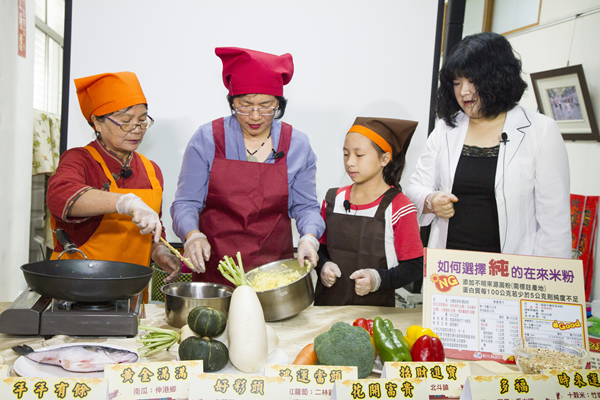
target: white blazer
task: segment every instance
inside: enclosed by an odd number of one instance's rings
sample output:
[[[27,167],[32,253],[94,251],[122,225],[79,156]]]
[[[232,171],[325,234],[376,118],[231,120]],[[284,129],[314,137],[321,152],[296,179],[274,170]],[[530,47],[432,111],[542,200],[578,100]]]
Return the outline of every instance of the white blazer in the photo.
[[[495,180],[495,195],[497,204],[501,246],[502,253],[567,258],[571,258],[570,179],[568,159],[565,145],[555,121],[543,115],[516,106],[508,112],[503,130],[507,135],[508,142],[500,144]],[[426,195],[438,190],[451,193],[455,173],[467,132],[469,119],[462,111],[456,118],[456,128],[448,127],[444,120],[440,120],[429,137],[426,146],[417,163],[416,170],[411,177],[410,184],[405,193],[417,207],[419,223],[422,227],[432,224],[428,247],[435,248],[445,248],[449,220],[438,217],[432,213],[423,214]]]

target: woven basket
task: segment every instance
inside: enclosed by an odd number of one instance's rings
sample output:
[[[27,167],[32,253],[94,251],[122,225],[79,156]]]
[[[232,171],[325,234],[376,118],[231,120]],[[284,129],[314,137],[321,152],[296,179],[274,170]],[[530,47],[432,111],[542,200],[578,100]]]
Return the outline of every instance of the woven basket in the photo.
[[[157,301],[164,302],[164,296],[160,289],[167,284],[164,280],[169,275],[163,271],[154,263],[151,265],[154,271],[152,276],[151,285],[151,301]],[[168,283],[181,282],[192,282],[192,273],[181,273],[178,279],[174,281]]]

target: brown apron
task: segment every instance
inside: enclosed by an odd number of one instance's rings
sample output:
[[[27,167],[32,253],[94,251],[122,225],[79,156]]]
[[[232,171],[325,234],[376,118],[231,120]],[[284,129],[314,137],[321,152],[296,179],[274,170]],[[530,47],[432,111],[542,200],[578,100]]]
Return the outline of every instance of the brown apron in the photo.
[[[327,247],[331,261],[337,264],[341,271],[342,276],[338,278],[333,286],[328,289],[317,279],[315,306],[352,305],[395,306],[395,293],[393,289],[385,290],[381,289],[363,296],[358,296],[355,292],[355,281],[348,278],[355,270],[370,268],[388,270],[385,252],[385,211],[400,190],[391,187],[383,196],[374,217],[352,215],[352,210],[345,214],[334,213],[335,198],[338,188],[328,190],[326,197],[326,219]]]
[[[244,267],[246,271],[270,262],[293,257],[293,248],[291,222],[288,213],[288,178],[286,161],[292,133],[292,125],[283,122],[277,152],[284,151],[284,156],[275,160],[274,164],[252,162],[226,159],[224,123],[222,118],[212,122],[215,145],[215,154],[210,176],[206,204],[200,216],[199,223],[200,232],[205,233],[211,245],[210,259],[206,264],[206,271],[202,274],[193,273],[192,280],[232,285],[217,269],[218,264],[225,254],[236,259],[236,252],[241,252]]]

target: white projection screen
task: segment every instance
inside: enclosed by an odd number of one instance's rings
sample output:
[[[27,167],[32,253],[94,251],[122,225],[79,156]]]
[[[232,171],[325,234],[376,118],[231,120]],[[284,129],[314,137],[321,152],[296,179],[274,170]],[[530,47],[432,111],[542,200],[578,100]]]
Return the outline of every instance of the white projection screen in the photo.
[[[150,114],[157,122],[147,133],[138,151],[159,164],[165,179],[162,215],[169,242],[181,242],[173,233],[170,209],[174,197],[184,149],[190,138],[200,125],[230,114],[221,77],[222,63],[214,53],[214,47],[229,46],[242,47],[275,54],[292,53],[296,70],[292,80],[283,91],[289,103],[283,120],[308,135],[318,159],[317,196],[322,201],[327,189],[351,183],[343,168],[342,146],[345,134],[357,116],[373,116],[414,120],[420,123],[410,146],[402,182],[406,186],[426,139],[429,122],[433,71],[436,60],[435,41],[439,0],[313,0],[291,1],[281,0],[229,1],[179,0],[72,0],[70,43],[70,59],[66,57],[64,103],[68,100],[68,112],[63,112],[67,148],[86,145],[93,139],[93,132],[82,116],[72,79],[106,72],[131,71],[137,74],[148,101]]]

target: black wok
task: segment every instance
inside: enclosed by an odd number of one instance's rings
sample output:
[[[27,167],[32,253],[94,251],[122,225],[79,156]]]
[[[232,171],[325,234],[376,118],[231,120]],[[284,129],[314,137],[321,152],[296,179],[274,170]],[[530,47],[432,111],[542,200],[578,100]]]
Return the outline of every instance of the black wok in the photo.
[[[102,302],[125,299],[138,294],[146,287],[152,275],[153,270],[145,266],[127,263],[108,261],[80,259],[70,260],[57,260],[43,261],[26,264],[21,267],[27,283],[32,290],[42,295],[56,299],[78,302]]]

